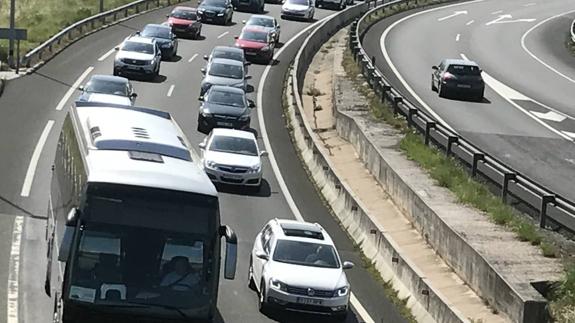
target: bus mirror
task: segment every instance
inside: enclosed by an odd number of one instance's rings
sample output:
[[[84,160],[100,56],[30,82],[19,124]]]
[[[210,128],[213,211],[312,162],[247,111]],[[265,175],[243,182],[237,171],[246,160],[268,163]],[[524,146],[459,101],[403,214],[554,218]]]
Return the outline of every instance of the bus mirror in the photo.
[[[75,227],[79,214],[79,210],[76,208],[72,208],[69,212],[66,219],[66,226],[68,226]]]
[[[66,226],[62,240],[58,250],[59,251],[58,256],[58,260],[61,262],[66,262],[68,258],[73,240],[74,234],[76,228],[72,226]]]
[[[230,280],[235,278],[236,265],[237,261],[237,236],[229,226],[220,226],[220,235],[226,237],[226,250],[224,274],[224,278]]]

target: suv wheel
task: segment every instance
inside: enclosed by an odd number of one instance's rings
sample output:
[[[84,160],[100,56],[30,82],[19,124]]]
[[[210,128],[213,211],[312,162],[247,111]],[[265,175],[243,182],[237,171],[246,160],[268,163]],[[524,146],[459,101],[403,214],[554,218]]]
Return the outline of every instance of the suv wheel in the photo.
[[[265,314],[268,310],[269,305],[267,303],[265,291],[266,289],[264,281],[262,280],[260,284],[260,287],[258,295],[258,307],[260,312]]]
[[[253,259],[251,255],[250,258],[248,273],[248,287],[252,290],[256,290],[255,281],[254,283],[253,274]]]

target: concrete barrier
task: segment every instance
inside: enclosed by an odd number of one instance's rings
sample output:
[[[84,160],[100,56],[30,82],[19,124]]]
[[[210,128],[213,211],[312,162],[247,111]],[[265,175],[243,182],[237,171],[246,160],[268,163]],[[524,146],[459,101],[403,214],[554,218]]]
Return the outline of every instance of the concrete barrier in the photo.
[[[0,96],[2,96],[3,92],[7,82],[4,78],[0,78]]]

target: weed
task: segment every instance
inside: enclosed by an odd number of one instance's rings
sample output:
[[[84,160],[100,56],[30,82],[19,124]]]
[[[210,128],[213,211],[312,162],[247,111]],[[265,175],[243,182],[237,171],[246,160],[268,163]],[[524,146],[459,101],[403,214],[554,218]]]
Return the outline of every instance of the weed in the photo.
[[[325,94],[318,89],[313,86],[307,90],[306,94],[310,96],[321,96]]]
[[[540,246],[542,251],[543,256],[550,258],[553,258],[557,257],[557,250],[554,245],[548,242],[542,242]]]

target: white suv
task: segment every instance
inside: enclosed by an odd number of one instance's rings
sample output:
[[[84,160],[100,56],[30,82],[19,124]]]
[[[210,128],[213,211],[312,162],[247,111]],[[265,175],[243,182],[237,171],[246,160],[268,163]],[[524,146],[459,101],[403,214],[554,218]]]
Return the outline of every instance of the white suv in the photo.
[[[115,48],[118,51],[114,61],[113,75],[130,75],[137,74],[145,76],[153,80],[159,75],[161,58],[162,56],[161,51],[155,39],[138,36],[128,36],[120,46]]]
[[[339,255],[329,235],[319,224],[280,219],[273,219],[266,224],[255,240],[253,249],[250,256],[249,279],[249,286],[258,292],[260,311],[264,312],[271,306],[289,310],[331,315],[338,319],[345,320],[347,315],[350,292],[350,287],[344,271],[355,266],[350,262],[341,262]]]

